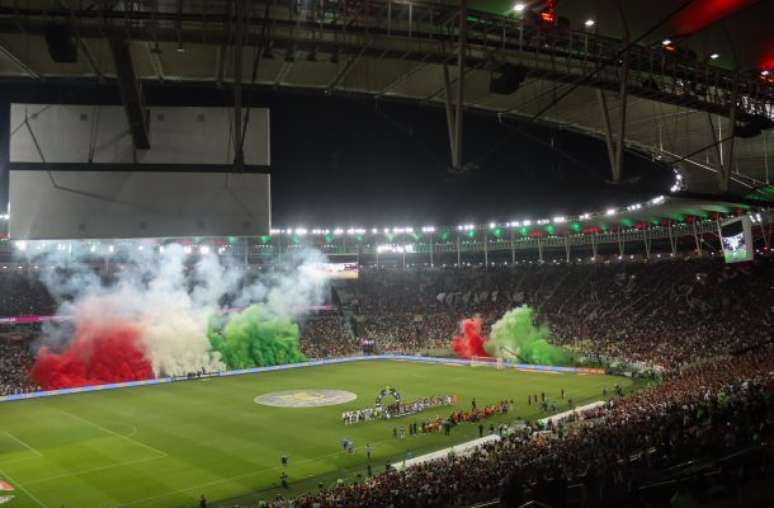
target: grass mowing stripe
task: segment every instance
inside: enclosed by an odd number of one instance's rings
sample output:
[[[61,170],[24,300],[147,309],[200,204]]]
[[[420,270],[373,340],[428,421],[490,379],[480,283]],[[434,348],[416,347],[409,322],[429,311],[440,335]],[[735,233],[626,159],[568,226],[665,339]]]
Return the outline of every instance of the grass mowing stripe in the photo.
[[[34,501],[43,508],[49,508],[30,492],[19,482],[15,480],[9,475],[0,469],[0,475],[6,478],[12,482],[12,485],[18,486],[28,497]]]
[[[414,457],[479,437],[476,424],[458,425],[448,437],[442,433],[422,434],[402,440],[392,438],[392,429],[438,416],[446,417],[451,409],[429,409],[413,417],[345,426],[341,420],[341,412],[371,406],[376,395],[385,385],[396,386],[405,401],[441,394],[459,395],[457,410],[468,410],[474,397],[480,407],[508,398],[517,401],[514,412],[491,421],[540,418],[540,406],[527,404],[528,394],[545,392],[547,401],[556,401],[562,410],[567,403],[560,398],[560,388],[577,404],[598,399],[604,388],[611,392],[615,383],[631,389],[630,379],[605,376],[550,375],[489,368],[446,368],[438,365],[383,361],[373,361],[211,379],[207,382],[171,383],[133,389],[75,394],[60,398],[38,399],[0,405],[0,446],[13,451],[0,467],[23,482],[25,488],[51,507],[100,508],[119,506],[130,508],[178,508],[195,505],[198,494],[205,494],[214,506],[233,507],[232,499],[251,506],[276,494],[293,495],[314,490],[318,483],[333,484],[340,478],[351,483],[359,472],[366,477],[365,442],[373,447],[372,463],[374,471],[405,458],[409,449]],[[337,406],[302,409],[271,408],[253,403],[257,395],[280,390],[341,389],[356,393],[359,399]],[[280,456],[287,454],[291,459],[287,471],[291,481],[290,490],[279,486]],[[41,508],[18,487],[18,508]],[[2,433],[6,431],[44,453],[41,458]],[[357,452],[350,456],[341,450],[341,439],[353,440]]]
[[[4,433],[10,437],[12,439],[34,453],[39,457],[43,457],[43,454],[34,448],[13,435],[9,432],[5,431]]]
[[[103,426],[74,414],[61,410],[60,412],[70,417],[90,425],[114,436],[140,446],[160,456],[159,458],[167,457],[168,453],[136,440],[132,438],[115,432]]]
[[[194,486],[180,489],[175,489],[166,493],[135,500],[110,507],[112,508],[122,508],[144,502],[158,499],[179,493],[184,493],[192,490],[246,478],[259,474],[275,470],[280,470],[283,466],[274,466],[257,470],[247,473],[212,481]],[[317,462],[329,457],[341,455],[346,452],[340,451],[334,453],[322,455],[317,457],[293,462],[293,466]],[[380,445],[393,440],[391,439],[373,442],[372,450],[376,448]],[[306,479],[316,475],[311,474],[304,477]]]
[[[115,468],[139,464],[162,459],[167,457],[159,456],[155,457],[140,459],[103,466],[91,468],[85,470],[65,473],[44,478],[29,482],[28,485],[35,485],[59,479],[76,477],[90,473],[103,471]]]

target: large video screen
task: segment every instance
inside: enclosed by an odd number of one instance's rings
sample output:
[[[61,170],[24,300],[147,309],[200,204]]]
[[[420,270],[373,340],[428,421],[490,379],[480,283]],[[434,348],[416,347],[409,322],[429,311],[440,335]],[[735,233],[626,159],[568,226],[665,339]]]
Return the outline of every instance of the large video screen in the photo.
[[[726,263],[734,263],[748,261],[752,260],[754,251],[751,228],[751,223],[749,217],[740,217],[724,222],[720,227],[720,233],[723,252]]]
[[[342,262],[334,263],[330,262],[328,263],[319,263],[316,265],[316,269],[324,273],[330,279],[358,279],[358,266],[357,262]]]

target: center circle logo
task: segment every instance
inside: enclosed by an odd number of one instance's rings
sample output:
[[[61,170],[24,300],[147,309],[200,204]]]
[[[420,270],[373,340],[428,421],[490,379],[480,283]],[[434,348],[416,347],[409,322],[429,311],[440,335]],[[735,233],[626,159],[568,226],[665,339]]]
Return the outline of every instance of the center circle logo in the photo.
[[[267,406],[289,408],[304,408],[330,406],[346,403],[356,399],[358,395],[348,391],[324,389],[302,389],[300,390],[289,390],[266,393],[258,396],[254,399],[255,403]]]

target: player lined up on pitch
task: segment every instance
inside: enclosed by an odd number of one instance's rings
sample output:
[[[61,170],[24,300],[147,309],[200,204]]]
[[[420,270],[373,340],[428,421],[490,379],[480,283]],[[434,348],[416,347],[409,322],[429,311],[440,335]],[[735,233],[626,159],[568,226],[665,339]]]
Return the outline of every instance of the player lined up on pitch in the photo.
[[[420,399],[406,403],[398,401],[387,406],[375,406],[377,407],[342,412],[342,422],[346,425],[351,425],[357,423],[380,419],[389,419],[418,413],[427,409],[450,406],[454,406],[458,399],[457,395],[439,395]]]

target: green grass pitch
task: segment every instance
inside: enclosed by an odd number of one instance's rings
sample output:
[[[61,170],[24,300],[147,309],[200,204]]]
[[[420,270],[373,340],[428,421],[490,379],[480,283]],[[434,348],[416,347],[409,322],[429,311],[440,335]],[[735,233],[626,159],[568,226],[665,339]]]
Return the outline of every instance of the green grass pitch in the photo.
[[[511,398],[517,403],[514,413],[485,421],[494,422],[541,416],[537,406],[527,406],[527,394],[544,391],[550,399],[558,400],[561,387],[578,404],[600,399],[603,387],[612,388],[616,382],[631,390],[631,379],[597,375],[533,373],[482,367],[449,366],[377,360],[100,392],[0,404],[0,478],[14,486],[14,499],[7,504],[8,508],[44,508],[195,507],[199,495],[206,494],[211,505],[246,506],[276,496],[280,489],[281,455],[288,454],[291,494],[316,489],[319,482],[330,484],[341,478],[349,482],[366,469],[365,444],[371,442],[374,472],[382,472],[386,463],[400,461],[409,449],[414,456],[475,438],[478,434],[477,424],[459,424],[448,438],[440,433],[393,440],[392,427],[436,416],[448,416],[449,408],[431,409],[413,417],[345,426],[341,421],[341,411],[372,406],[378,391],[387,384],[397,387],[404,402],[436,394],[458,394],[460,408],[468,409],[474,396],[480,406]],[[357,393],[358,399],[342,405],[305,409],[265,407],[254,403],[255,396],[280,389],[342,389]],[[357,452],[345,455],[339,446],[342,438],[353,440]],[[567,402],[558,401],[562,411]]]

